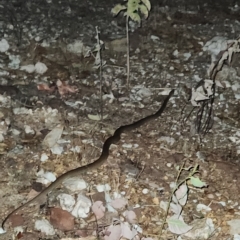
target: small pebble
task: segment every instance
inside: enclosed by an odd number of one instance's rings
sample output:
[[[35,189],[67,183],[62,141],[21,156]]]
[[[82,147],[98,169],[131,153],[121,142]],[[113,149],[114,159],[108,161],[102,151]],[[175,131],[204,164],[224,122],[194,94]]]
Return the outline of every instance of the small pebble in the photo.
[[[212,194],[208,194],[207,197],[211,199],[215,198],[214,197],[214,195]]]
[[[142,190],[143,195],[144,194],[146,194],[150,191],[149,190],[145,188],[145,189]]]

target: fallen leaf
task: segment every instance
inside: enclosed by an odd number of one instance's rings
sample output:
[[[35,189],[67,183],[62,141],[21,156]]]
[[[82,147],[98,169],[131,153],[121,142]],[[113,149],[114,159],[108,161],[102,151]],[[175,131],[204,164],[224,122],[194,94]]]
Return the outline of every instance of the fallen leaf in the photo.
[[[59,229],[63,231],[68,231],[73,230],[74,226],[74,217],[68,212],[59,208],[51,208],[50,211],[50,222],[54,227],[55,228]]]
[[[59,124],[46,135],[42,143],[43,146],[48,148],[52,148],[57,142],[61,137],[63,130],[63,125]]]
[[[9,219],[9,223],[10,222],[12,227],[22,226],[24,224],[24,220],[22,216],[17,214],[13,215],[11,215]]]
[[[132,211],[127,211],[125,212],[125,216],[128,222],[132,224],[135,224],[137,221],[137,217],[135,212],[131,210]]]
[[[76,86],[71,86],[67,84],[67,82],[59,80],[58,79],[56,84],[60,95],[63,97],[68,93],[76,93],[78,90]]]
[[[127,200],[124,198],[119,198],[112,200],[110,204],[113,208],[117,209],[121,209],[125,207],[127,203]]]
[[[110,225],[107,229],[105,233],[104,239],[107,240],[119,240],[121,238],[122,234],[121,226],[119,225]]]
[[[104,216],[105,212],[105,207],[103,206],[103,202],[99,201],[96,201],[92,206],[92,210],[95,215],[97,219],[100,219]]]
[[[47,91],[51,93],[55,91],[56,90],[56,86],[51,86],[51,88],[48,84],[42,83],[43,84],[38,84],[37,86],[38,90],[43,91]]]

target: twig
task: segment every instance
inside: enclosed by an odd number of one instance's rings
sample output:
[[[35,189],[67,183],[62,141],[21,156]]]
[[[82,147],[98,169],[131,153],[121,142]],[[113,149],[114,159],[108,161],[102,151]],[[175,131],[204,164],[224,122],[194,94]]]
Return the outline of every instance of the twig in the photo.
[[[102,78],[102,62],[101,49],[101,45],[99,35],[98,27],[96,25],[97,39],[97,54],[99,57],[100,63],[99,67],[99,71],[100,87],[100,108],[101,122],[103,119],[103,96],[102,89],[103,85]]]
[[[129,17],[127,14],[126,21],[126,32],[127,48],[127,90],[129,90],[129,88],[130,82],[129,84],[130,78],[130,52],[129,37],[129,25],[128,27],[129,21]]]

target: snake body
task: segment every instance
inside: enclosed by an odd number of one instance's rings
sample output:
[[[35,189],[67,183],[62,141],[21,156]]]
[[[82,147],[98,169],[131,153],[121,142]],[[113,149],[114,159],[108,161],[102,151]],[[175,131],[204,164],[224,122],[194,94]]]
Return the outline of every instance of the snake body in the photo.
[[[114,134],[108,138],[106,140],[103,145],[101,154],[99,158],[93,162],[88,164],[69,171],[65,173],[60,176],[40,193],[35,197],[29,201],[22,205],[17,208],[8,214],[2,223],[2,227],[4,230],[4,226],[8,219],[14,214],[33,203],[45,197],[54,189],[60,186],[62,182],[69,178],[80,175],[83,173],[92,169],[95,169],[101,166],[107,159],[109,155],[109,149],[112,144],[116,144],[120,140],[122,132],[127,132],[135,129],[141,126],[151,120],[153,120],[159,117],[162,113],[166,107],[169,100],[175,91],[173,89],[165,99],[159,110],[154,114],[148,116],[128,125],[121,126],[115,130]]]

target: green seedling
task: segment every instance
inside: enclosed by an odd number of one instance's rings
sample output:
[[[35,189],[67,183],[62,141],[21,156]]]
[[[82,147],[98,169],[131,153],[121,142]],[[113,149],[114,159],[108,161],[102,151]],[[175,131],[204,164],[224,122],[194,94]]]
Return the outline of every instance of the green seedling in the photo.
[[[185,233],[189,231],[192,227],[186,224],[184,221],[182,214],[183,207],[186,205],[188,199],[189,189],[188,185],[191,185],[196,188],[200,188],[207,187],[206,183],[201,181],[198,177],[194,177],[195,174],[198,173],[198,169],[199,165],[197,164],[193,167],[188,168],[184,168],[185,164],[185,161],[178,172],[178,175],[175,182],[175,186],[172,192],[166,207],[166,211],[161,228],[159,235],[159,239],[161,237],[163,228],[166,223],[168,224],[168,229],[173,233],[180,235]],[[182,175],[184,171],[188,172],[188,174],[181,180],[179,180],[180,176]],[[170,210],[174,213],[172,216],[167,219]]]
[[[130,19],[135,22],[139,23],[140,26],[141,22],[141,15],[143,15],[145,19],[147,19],[149,15],[149,11],[151,10],[151,4],[149,0],[124,0],[127,2],[124,4],[117,4],[111,11],[114,16],[117,16],[120,12],[124,12],[124,16],[126,17],[126,29],[127,49],[127,88],[129,89],[130,69],[130,53],[129,55],[130,50],[129,41],[129,21]]]

